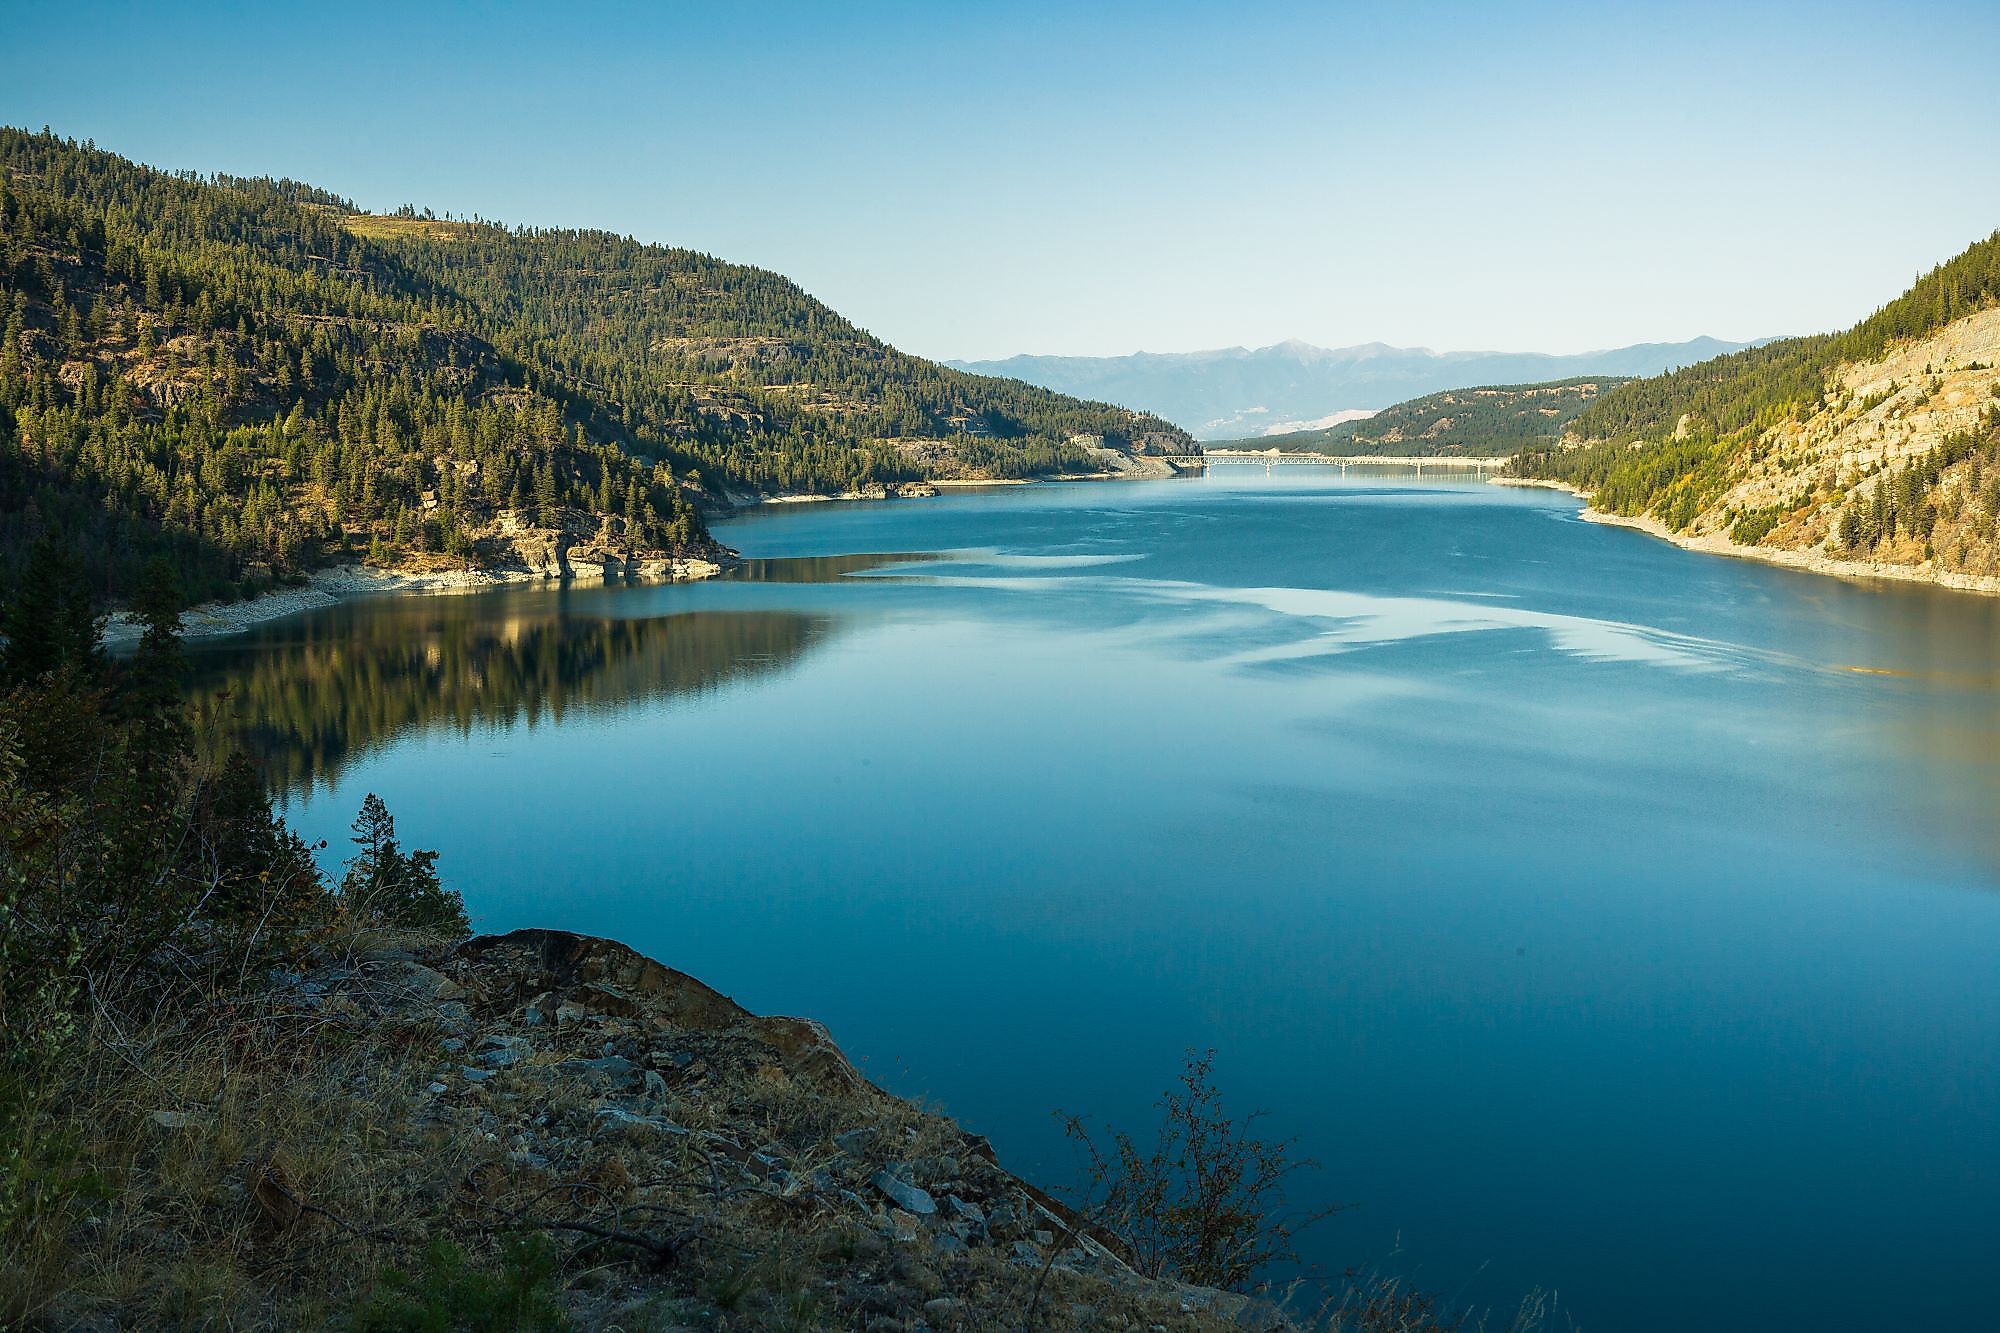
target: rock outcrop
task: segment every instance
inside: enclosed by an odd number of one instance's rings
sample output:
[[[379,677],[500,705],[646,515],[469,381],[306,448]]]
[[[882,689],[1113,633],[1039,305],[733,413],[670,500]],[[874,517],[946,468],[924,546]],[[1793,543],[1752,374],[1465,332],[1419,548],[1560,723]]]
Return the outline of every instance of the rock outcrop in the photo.
[[[566,512],[559,526],[539,526],[526,522],[518,511],[503,511],[492,526],[476,538],[475,547],[480,563],[487,569],[544,578],[607,580],[621,578],[686,581],[710,577],[721,571],[716,560],[635,547],[627,538],[623,518]]]
[[[1718,465],[1720,484],[1685,526],[1673,530],[1652,515],[1633,518],[1592,514],[1593,518],[1642,529],[1692,550],[1747,557],[1822,574],[1928,582],[1974,591],[2000,592],[2000,493],[1992,487],[1990,462],[2000,416],[2000,307],[1959,318],[1925,337],[1898,343],[1877,360],[1838,366],[1814,411],[1776,422]],[[1982,439],[1974,455],[1938,465],[1924,487],[1925,522],[1914,524],[1906,513],[1895,530],[1857,550],[1842,537],[1842,519],[1870,510],[1949,439],[1969,433]]]
[[[613,941],[550,930],[522,930],[444,948],[380,949],[287,982],[285,1002],[361,1028],[387,1048],[415,1050],[410,1123],[377,1126],[387,1141],[422,1139],[463,1175],[450,1207],[478,1217],[554,1211],[556,1225],[617,1238],[604,1257],[622,1259],[585,1289],[565,1291],[569,1318],[582,1327],[626,1326],[643,1311],[658,1327],[821,1327],[881,1330],[1018,1329],[1032,1305],[1037,1328],[1194,1329],[1289,1328],[1276,1308],[1248,1297],[1142,1277],[1117,1240],[999,1165],[987,1141],[870,1084],[814,1021],[753,1015],[713,988]],[[729,1316],[716,1310],[717,1271],[765,1254]],[[797,1309],[814,1312],[805,1324],[786,1322]]]

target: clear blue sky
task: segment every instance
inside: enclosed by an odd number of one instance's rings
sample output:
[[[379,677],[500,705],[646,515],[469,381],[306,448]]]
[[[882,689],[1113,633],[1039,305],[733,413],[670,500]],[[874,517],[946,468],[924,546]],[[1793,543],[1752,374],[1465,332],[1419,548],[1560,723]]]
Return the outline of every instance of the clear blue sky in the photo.
[[[301,177],[379,209],[406,203],[518,222],[598,226],[779,269],[863,325],[911,351],[941,357],[1177,350],[1284,339],[1563,351],[1708,333],[1739,337],[1844,326],[1901,289],[1914,274],[2000,226],[2000,4],[1457,5],[891,4],[149,6],[0,0],[0,122],[63,132],[160,166]]]

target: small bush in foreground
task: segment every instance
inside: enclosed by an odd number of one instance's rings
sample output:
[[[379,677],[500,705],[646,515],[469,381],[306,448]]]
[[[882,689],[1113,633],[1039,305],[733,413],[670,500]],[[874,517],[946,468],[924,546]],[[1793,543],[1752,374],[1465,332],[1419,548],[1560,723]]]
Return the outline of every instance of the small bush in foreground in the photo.
[[[1339,1211],[1337,1205],[1300,1213],[1285,1211],[1285,1185],[1298,1171],[1316,1169],[1317,1162],[1292,1156],[1293,1140],[1267,1141],[1251,1133],[1262,1112],[1237,1120],[1226,1113],[1212,1077],[1215,1052],[1188,1052],[1179,1082],[1157,1101],[1162,1117],[1152,1143],[1145,1146],[1120,1130],[1101,1145],[1081,1117],[1063,1116],[1067,1135],[1080,1146],[1086,1159],[1085,1210],[1092,1220],[1127,1241],[1139,1271],[1200,1285],[1239,1290],[1249,1288],[1268,1267],[1299,1260],[1293,1240],[1299,1232]]]

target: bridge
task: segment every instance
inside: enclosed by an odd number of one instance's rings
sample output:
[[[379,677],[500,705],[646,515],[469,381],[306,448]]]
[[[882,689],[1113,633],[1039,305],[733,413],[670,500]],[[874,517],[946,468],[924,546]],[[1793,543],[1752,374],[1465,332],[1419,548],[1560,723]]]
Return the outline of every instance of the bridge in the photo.
[[[1208,465],[1241,465],[1270,467],[1288,465],[1337,466],[1344,471],[1349,467],[1412,467],[1416,470],[1486,472],[1501,468],[1509,460],[1497,458],[1355,455],[1346,456],[1301,452],[1218,450],[1207,450],[1204,456]]]

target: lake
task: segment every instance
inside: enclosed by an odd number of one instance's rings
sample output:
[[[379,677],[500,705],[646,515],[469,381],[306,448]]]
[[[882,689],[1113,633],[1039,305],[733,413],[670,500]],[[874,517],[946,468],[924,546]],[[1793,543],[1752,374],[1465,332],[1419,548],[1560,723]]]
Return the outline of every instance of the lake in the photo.
[[[538,925],[615,936],[760,1010],[815,1016],[878,1083],[940,1104],[1043,1184],[1076,1175],[1053,1111],[1139,1128],[1188,1048],[1214,1048],[1225,1095],[1324,1164],[1294,1199],[1354,1205],[1304,1239],[1322,1268],[1381,1267],[1457,1299],[1501,1308],[1541,1286],[1588,1329],[1990,1328],[2000,1227],[2000,600],[1906,585],[1866,586],[1682,552],[1636,533],[1582,522],[1568,496],[1385,472],[1226,467],[1202,479],[1008,488],[913,502],[767,506],[716,528],[749,559],[735,577],[688,586],[538,587],[353,601],[194,651],[202,691],[227,690],[241,740],[288,786],[288,817],[337,864],[364,793],[384,796],[406,844],[435,848],[482,930]]]

